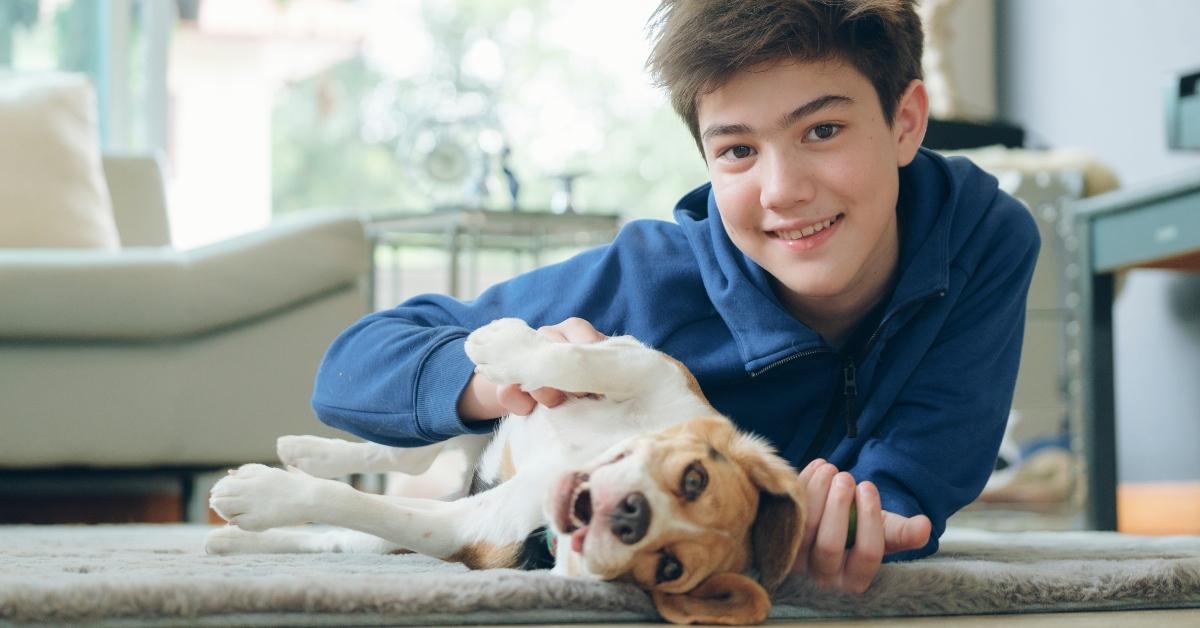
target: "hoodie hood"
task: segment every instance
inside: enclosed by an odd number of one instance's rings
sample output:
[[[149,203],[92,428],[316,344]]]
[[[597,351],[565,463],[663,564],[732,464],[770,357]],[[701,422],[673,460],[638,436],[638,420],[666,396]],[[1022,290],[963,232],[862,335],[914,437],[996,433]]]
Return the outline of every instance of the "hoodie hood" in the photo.
[[[703,283],[713,305],[731,331],[748,372],[753,373],[799,352],[829,347],[817,333],[792,316],[774,292],[772,276],[733,245],[722,223],[711,185],[707,183],[686,194],[674,209],[675,220],[682,228],[697,259]],[[911,302],[946,291],[952,258],[990,205],[997,191],[996,179],[964,159],[948,159],[922,147],[910,165],[900,169],[900,191],[897,205],[900,246],[897,280],[884,314],[884,321]]]

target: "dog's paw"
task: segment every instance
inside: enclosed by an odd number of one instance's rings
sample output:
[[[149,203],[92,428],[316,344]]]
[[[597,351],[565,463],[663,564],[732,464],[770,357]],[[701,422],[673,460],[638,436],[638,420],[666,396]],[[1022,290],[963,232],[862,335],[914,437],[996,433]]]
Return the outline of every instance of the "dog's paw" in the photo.
[[[354,454],[355,443],[343,440],[306,435],[290,435],[277,438],[276,449],[279,460],[286,465],[295,467],[314,477],[323,478],[334,478],[361,471],[361,465]]]
[[[468,336],[465,347],[467,354],[477,366],[477,371],[493,382],[499,384],[530,384],[528,380],[531,374],[526,372],[526,366],[532,362],[533,354],[541,348],[551,343],[551,340],[531,328],[523,320],[512,318],[504,318],[492,322],[474,331]]]
[[[274,527],[307,523],[315,491],[312,483],[319,481],[300,472],[289,472],[259,464],[247,464],[233,471],[215,484],[210,494],[209,506],[228,522],[245,530],[260,531]]]
[[[250,531],[231,525],[213,530],[207,535],[204,548],[206,553],[212,555],[284,553],[298,553],[312,551],[304,542],[305,534],[302,529],[272,529],[259,532]]]
[[[211,531],[206,537],[204,547],[205,553],[212,555],[220,555],[258,553],[262,552],[260,538],[264,533],[247,531],[231,525]]]

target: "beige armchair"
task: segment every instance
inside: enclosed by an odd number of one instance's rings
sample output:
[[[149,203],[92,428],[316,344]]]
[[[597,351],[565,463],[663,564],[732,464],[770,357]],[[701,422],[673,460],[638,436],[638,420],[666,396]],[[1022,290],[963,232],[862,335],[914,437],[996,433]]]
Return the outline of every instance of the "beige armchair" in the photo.
[[[245,462],[274,460],[274,438],[285,433],[331,433],[314,419],[309,406],[313,376],[324,350],[338,333],[366,312],[365,278],[370,250],[359,219],[342,214],[314,213],[279,221],[266,229],[193,250],[171,248],[160,167],[154,158],[109,156],[103,162],[122,245],[119,251],[60,249],[0,249],[0,469],[30,469],[79,466],[109,468],[209,468]]]

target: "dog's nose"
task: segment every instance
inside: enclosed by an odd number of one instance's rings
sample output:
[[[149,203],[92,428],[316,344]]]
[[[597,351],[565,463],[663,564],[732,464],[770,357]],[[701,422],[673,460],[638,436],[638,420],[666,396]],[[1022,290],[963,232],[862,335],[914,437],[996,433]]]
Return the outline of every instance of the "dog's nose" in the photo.
[[[649,527],[651,512],[649,502],[641,492],[633,492],[625,497],[609,515],[611,529],[620,541],[626,544],[633,544],[641,540],[645,535]]]

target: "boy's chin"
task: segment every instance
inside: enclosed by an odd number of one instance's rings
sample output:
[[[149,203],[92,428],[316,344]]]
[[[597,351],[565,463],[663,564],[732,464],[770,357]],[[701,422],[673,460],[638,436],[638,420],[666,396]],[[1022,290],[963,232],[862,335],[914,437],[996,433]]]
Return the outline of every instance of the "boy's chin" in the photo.
[[[776,273],[767,268],[775,279],[777,295],[787,304],[799,300],[818,300],[833,299],[845,294],[847,287],[847,282],[838,277],[813,277],[815,269],[795,268],[789,268],[784,272]]]

